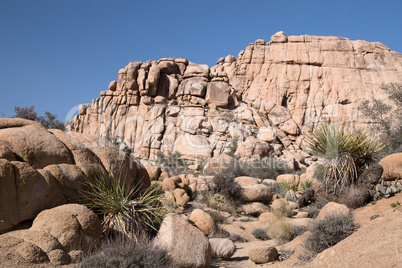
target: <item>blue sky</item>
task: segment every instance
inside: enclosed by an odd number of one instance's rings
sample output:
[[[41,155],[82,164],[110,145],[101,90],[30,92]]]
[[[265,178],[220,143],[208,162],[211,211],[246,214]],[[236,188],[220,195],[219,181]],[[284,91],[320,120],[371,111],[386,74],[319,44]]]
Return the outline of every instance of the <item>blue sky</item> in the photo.
[[[402,52],[402,1],[398,0],[355,1],[351,0],[325,1],[294,0],[284,1],[255,0],[241,1],[233,0],[229,1],[189,0],[185,1],[73,0],[0,0],[0,115],[12,116],[14,106],[35,106],[35,110],[41,115],[47,110],[58,115],[59,120],[63,121],[68,111],[77,104],[90,102],[99,96],[100,91],[106,90],[110,81],[117,79],[117,72],[131,61],[138,60],[142,61],[155,60],[165,57],[183,57],[193,62],[213,66],[219,57],[231,54],[235,56],[251,42],[261,38],[269,41],[271,35],[281,30],[288,35],[328,35],[345,37],[355,40],[380,41],[394,51]]]

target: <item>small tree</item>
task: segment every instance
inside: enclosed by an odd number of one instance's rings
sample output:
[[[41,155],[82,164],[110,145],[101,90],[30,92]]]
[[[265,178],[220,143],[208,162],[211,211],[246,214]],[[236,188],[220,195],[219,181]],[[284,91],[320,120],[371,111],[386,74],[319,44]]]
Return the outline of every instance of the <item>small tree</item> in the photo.
[[[49,129],[58,129],[65,130],[65,124],[57,120],[57,116],[53,114],[48,111],[45,112],[44,116],[38,116],[38,115],[34,109],[34,106],[27,107],[23,107],[15,106],[14,109],[15,114],[13,117],[17,118],[21,118],[35,121],[40,123],[45,127]]]
[[[383,90],[388,94],[390,99],[395,103],[396,109],[393,110],[391,106],[385,103],[381,100],[374,99],[373,102],[366,100],[361,103],[358,108],[361,113],[367,118],[372,120],[375,123],[372,128],[374,132],[380,133],[380,138],[388,142],[388,154],[402,150],[402,128],[401,124],[402,120],[402,84],[391,83],[382,85],[381,88]]]

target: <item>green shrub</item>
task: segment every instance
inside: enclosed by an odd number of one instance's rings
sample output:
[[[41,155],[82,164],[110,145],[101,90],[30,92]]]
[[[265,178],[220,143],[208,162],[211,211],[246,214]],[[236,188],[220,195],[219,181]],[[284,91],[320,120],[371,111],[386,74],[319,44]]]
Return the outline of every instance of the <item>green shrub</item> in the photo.
[[[298,187],[297,183],[284,181],[284,182],[279,183],[280,188],[285,192],[284,198],[289,201],[297,202],[297,198],[296,193]]]
[[[151,235],[156,233],[163,218],[170,210],[159,201],[160,196],[160,186],[155,184],[144,191],[139,183],[130,188],[127,183],[127,179],[122,176],[122,172],[115,176],[111,171],[107,174],[98,171],[95,175],[87,178],[84,184],[83,196],[86,201],[86,205],[97,213],[103,216],[103,226],[106,235],[119,235],[128,236],[135,239],[144,235]]]
[[[264,228],[257,228],[252,231],[253,236],[258,239],[265,241],[265,240],[269,240],[271,238],[268,235],[268,230]]]
[[[41,123],[45,128],[50,129],[59,129],[64,131],[65,129],[65,124],[57,120],[57,116],[53,114],[48,111],[45,112],[44,116],[38,116],[35,110],[34,111],[34,106],[27,107],[23,107],[15,106],[14,109],[15,114],[13,117],[26,119],[35,121]]]
[[[381,151],[384,147],[384,143],[377,143],[370,140],[365,133],[357,130],[353,131],[348,131],[344,128],[333,124],[323,124],[310,135],[306,135],[306,142],[316,155],[322,158],[326,161],[323,182],[324,189],[327,194],[331,194],[338,195],[346,187],[354,183],[365,166],[373,163],[375,155]]]
[[[313,179],[310,178],[310,179],[305,180],[299,183],[298,189],[302,192],[306,191],[308,189],[312,188],[313,184]]]
[[[138,268],[151,267],[155,268],[176,267],[173,262],[169,257],[166,251],[159,248],[152,243],[146,240],[143,240],[136,243],[126,239],[124,242],[113,242],[102,246],[95,254],[88,256],[77,266],[83,268],[101,267],[112,268],[124,268],[128,267],[133,268]]]
[[[305,242],[306,250],[317,254],[330,247],[331,247],[347,237],[356,229],[352,215],[337,215],[335,216],[329,216],[324,219],[320,221],[315,222],[310,228],[310,234],[307,238]]]
[[[358,109],[364,117],[372,120],[373,124],[370,125],[371,130],[378,138],[387,142],[387,149],[386,154],[390,154],[402,151],[402,127],[400,123],[402,119],[402,84],[391,83],[389,84],[384,84],[380,87],[388,94],[389,99],[395,103],[396,109],[392,110],[392,106],[388,105],[383,100],[374,99],[372,103],[367,100],[363,101],[359,106]]]

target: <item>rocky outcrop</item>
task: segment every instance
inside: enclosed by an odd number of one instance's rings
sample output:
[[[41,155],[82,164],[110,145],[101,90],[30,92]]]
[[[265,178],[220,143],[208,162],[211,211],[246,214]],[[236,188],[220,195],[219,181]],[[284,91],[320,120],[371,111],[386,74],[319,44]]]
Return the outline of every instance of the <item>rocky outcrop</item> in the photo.
[[[8,118],[0,118],[0,233],[10,230],[21,222],[34,219],[41,211],[68,203],[82,203],[82,188],[85,177],[93,175],[97,172],[106,172],[110,169],[114,173],[120,172],[127,180],[128,186],[137,183],[141,183],[146,187],[150,185],[149,177],[144,167],[129,156],[105,140],[75,132],[63,132],[59,130],[47,130],[39,124],[29,120]]]
[[[363,120],[357,108],[363,100],[381,99],[393,105],[379,86],[384,83],[402,83],[402,55],[377,42],[355,41],[339,37],[299,36],[287,36],[282,31],[271,37],[269,42],[259,39],[237,55],[219,59],[216,66],[198,65],[183,59],[164,58],[158,61],[132,62],[119,71],[117,80],[110,83],[109,90],[102,91],[100,98],[94,99],[91,106],[81,106],[78,115],[71,120],[70,130],[112,139],[130,148],[135,156],[141,159],[155,161],[159,150],[164,153],[175,151],[180,152],[184,158],[193,161],[218,155],[224,152],[237,154],[241,157],[258,156],[284,156],[292,167],[302,166],[310,161],[309,155],[303,152],[302,134],[310,131],[321,122],[330,120],[353,125],[365,125],[371,123]]]
[[[36,217],[31,228],[9,232],[0,236],[0,258],[2,266],[11,267],[30,267],[35,264],[42,265],[50,264],[56,266],[65,265],[78,262],[83,255],[89,252],[98,245],[102,234],[102,225],[100,220],[91,210],[84,206],[76,204],[68,204],[51,209],[43,211]]]

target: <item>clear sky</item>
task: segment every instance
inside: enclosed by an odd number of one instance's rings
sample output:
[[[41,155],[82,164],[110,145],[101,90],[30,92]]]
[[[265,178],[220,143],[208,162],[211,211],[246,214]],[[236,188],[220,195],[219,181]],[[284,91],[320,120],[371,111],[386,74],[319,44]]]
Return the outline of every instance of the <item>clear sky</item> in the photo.
[[[332,1],[320,0],[312,1],[290,0],[286,1],[257,0],[231,1],[213,0],[147,1],[119,0],[0,0],[0,116],[12,116],[14,106],[35,106],[35,110],[41,115],[47,110],[58,115],[58,119],[63,121],[68,111],[76,105],[82,103],[88,103],[99,96],[100,91],[107,90],[110,81],[117,79],[118,70],[134,60],[147,61],[167,57],[183,57],[193,62],[213,66],[220,57],[231,54],[235,56],[251,42],[261,38],[269,41],[271,35],[282,30],[288,35],[328,35],[345,37],[355,40],[359,39],[382,42],[392,50],[402,53],[402,0],[342,0]]]

